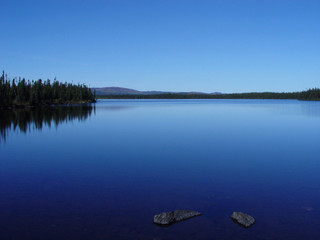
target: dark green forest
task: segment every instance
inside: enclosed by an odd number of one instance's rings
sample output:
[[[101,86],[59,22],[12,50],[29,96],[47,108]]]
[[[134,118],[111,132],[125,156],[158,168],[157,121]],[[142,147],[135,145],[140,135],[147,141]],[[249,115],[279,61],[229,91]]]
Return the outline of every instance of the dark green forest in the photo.
[[[300,92],[299,97],[300,100],[318,100],[316,101],[320,100],[320,89],[318,88],[311,88],[313,89],[308,89],[310,90]]]
[[[72,103],[95,102],[95,93],[89,88],[84,84],[80,84],[62,83],[55,79],[52,83],[50,79],[44,81],[40,79],[36,81],[28,81],[24,78],[14,78],[10,81],[7,76],[3,70],[0,80],[0,107],[17,106],[31,106],[44,105],[65,104]]]
[[[285,92],[281,93],[273,92],[260,92],[242,93],[220,94],[193,94],[173,93],[169,93],[149,95],[105,95],[97,96],[97,98],[104,99],[287,99],[310,100],[320,100],[320,89],[315,88],[300,92]]]

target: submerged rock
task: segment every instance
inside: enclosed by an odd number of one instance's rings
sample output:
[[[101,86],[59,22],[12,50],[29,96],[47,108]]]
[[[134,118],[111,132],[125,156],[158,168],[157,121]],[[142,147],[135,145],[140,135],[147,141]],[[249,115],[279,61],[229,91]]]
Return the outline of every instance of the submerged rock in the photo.
[[[247,214],[240,212],[233,212],[233,214],[231,216],[232,219],[242,226],[243,226],[247,228],[254,224],[255,223],[255,219],[251,216]]]
[[[153,221],[155,224],[162,225],[168,225],[185,220],[193,217],[200,216],[201,214],[200,212],[189,210],[174,210],[176,211],[169,212],[165,212],[154,216]]]

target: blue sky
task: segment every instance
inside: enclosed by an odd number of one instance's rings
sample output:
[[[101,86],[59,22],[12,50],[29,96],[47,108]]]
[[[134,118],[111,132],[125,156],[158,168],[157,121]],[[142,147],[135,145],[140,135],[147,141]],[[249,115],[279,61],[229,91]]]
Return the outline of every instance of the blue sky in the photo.
[[[54,0],[28,1],[2,0],[0,19],[0,68],[6,71],[10,77],[21,76],[31,79],[52,79],[56,76],[59,81],[86,83],[92,87],[118,86],[142,90],[226,92],[277,91],[297,91],[320,86],[320,0],[314,0],[196,0],[152,0],[66,1]]]

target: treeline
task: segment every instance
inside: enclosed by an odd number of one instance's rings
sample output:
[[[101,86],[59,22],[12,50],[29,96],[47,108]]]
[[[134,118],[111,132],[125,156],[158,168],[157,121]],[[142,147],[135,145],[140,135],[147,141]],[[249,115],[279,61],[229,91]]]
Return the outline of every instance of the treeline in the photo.
[[[320,100],[320,89],[318,88],[314,88],[310,89],[306,91],[302,91],[299,96],[299,99],[302,100]]]
[[[286,93],[264,92],[261,93],[255,92],[251,93],[244,93],[222,94],[191,94],[169,93],[162,94],[146,95],[105,95],[97,96],[97,98],[106,99],[298,99],[300,93],[298,92]]]
[[[305,91],[299,92],[284,92],[280,93],[274,92],[260,92],[242,93],[220,94],[194,94],[172,93],[157,94],[147,95],[132,95],[134,94],[126,95],[103,95],[97,96],[97,98],[104,99],[287,99],[310,100],[320,100],[320,88],[314,88]]]
[[[7,76],[3,70],[0,80],[0,106],[19,106],[32,105],[30,106],[42,105],[63,104],[70,103],[91,102],[95,102],[95,92],[93,92],[86,85],[82,84],[61,83],[55,79],[52,83],[49,79],[44,81],[40,79],[36,81],[31,80],[13,78],[12,80],[9,80]]]
[[[50,107],[28,108],[12,110],[2,110],[0,120],[0,142],[5,141],[7,136],[9,132],[18,130],[22,132],[26,133],[31,130],[35,129],[40,130],[45,126],[51,127],[52,125],[56,127],[62,123],[72,121],[84,121],[90,117],[95,111],[95,105],[93,108],[90,103],[86,105],[82,105],[63,107],[65,106],[55,107]]]

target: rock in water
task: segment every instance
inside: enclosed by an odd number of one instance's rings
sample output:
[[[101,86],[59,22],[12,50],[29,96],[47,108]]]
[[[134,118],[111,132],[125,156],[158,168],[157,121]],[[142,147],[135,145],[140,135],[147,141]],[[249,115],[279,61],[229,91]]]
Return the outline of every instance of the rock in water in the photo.
[[[251,216],[247,214],[240,212],[233,212],[233,214],[231,216],[232,219],[241,225],[247,228],[254,224],[255,223],[255,219]]]
[[[169,212],[165,212],[154,216],[153,221],[155,224],[162,225],[168,225],[181,221],[197,216],[200,216],[201,214],[200,212],[189,210],[174,210],[176,211]]]

